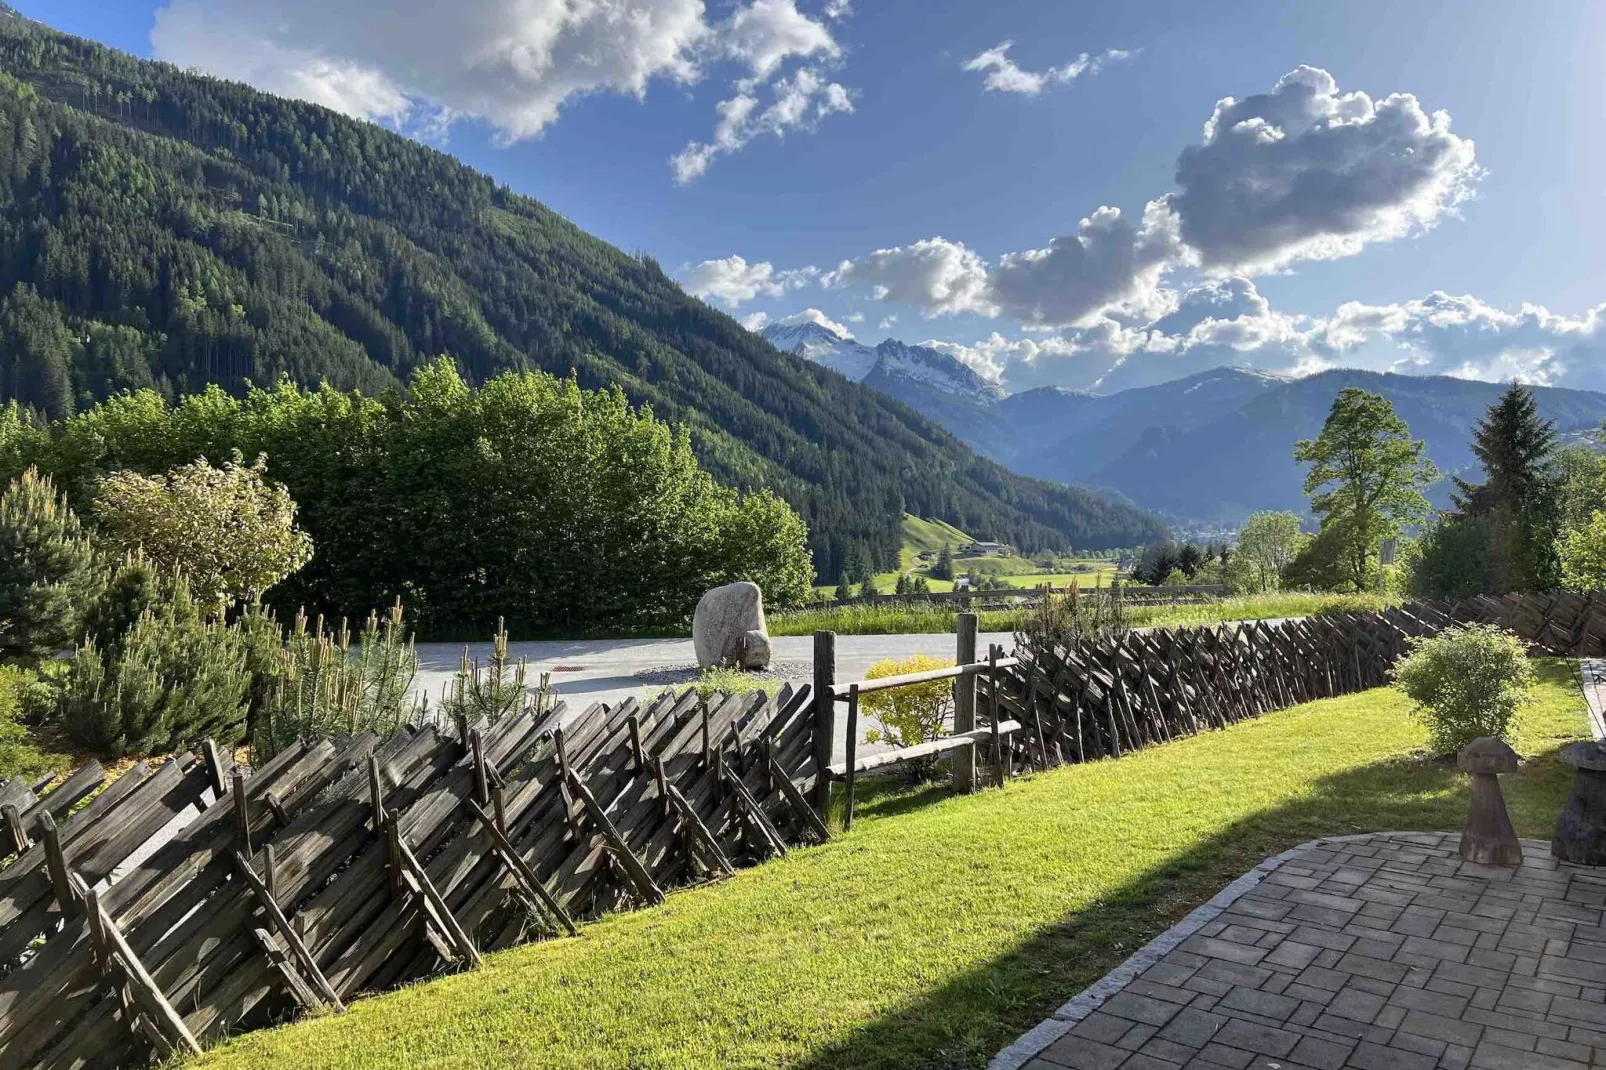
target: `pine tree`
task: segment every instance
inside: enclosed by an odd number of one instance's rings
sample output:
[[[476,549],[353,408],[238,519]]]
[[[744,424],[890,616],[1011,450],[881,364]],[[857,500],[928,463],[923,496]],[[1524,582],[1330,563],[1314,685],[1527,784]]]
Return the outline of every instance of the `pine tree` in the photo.
[[[244,738],[251,681],[246,638],[237,625],[206,621],[201,607],[180,575],[163,582],[162,599],[144,611],[126,634],[86,640],[69,660],[62,714],[63,727],[75,742],[101,756],[112,757],[169,753],[208,737],[229,746]]]
[[[1485,482],[1476,485],[1456,477],[1455,505],[1461,520],[1485,522],[1489,532],[1489,582],[1492,593],[1553,590],[1561,577],[1556,545],[1561,515],[1561,480],[1551,462],[1557,439],[1552,421],[1541,420],[1532,390],[1513,382],[1474,430],[1472,449],[1485,471]]]
[[[77,637],[86,614],[99,593],[100,578],[94,553],[77,519],[50,479],[29,468],[0,498],[0,658],[34,662],[70,645]]]
[[[853,588],[851,579],[845,567],[839,577],[835,593],[835,600],[840,603],[845,603],[851,601],[853,597]]]
[[[944,543],[930,572],[932,578],[950,581],[954,579],[953,560],[952,550],[949,544]]]

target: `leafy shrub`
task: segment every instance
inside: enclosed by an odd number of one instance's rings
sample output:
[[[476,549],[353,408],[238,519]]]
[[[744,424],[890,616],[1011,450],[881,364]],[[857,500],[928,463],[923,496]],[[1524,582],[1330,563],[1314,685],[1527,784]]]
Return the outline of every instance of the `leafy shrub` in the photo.
[[[100,580],[95,554],[76,517],[50,479],[30,468],[0,496],[0,657],[33,663],[66,647],[76,639],[87,607],[98,592]]]
[[[310,630],[305,613],[299,614],[288,630],[282,629],[270,615],[254,609],[240,623],[248,642],[253,673],[250,736],[253,761],[259,764],[296,741],[346,740],[369,730],[383,739],[422,716],[422,700],[409,696],[419,666],[415,648],[404,630],[402,605],[398,601],[382,621],[376,612],[369,615],[354,647],[351,631],[344,620],[336,631],[327,631],[321,617]]]
[[[50,702],[49,691],[33,673],[15,666],[0,666],[0,780],[18,776],[31,777],[65,768],[68,763],[67,757],[42,751],[25,723],[35,718],[39,707]]]
[[[1411,653],[1393,669],[1394,685],[1416,703],[1416,712],[1429,728],[1433,750],[1441,754],[1457,751],[1481,735],[1504,738],[1517,711],[1530,701],[1534,675],[1519,638],[1492,625],[1471,625],[1451,628],[1435,636],[1411,640]]]
[[[233,459],[220,469],[209,465],[205,457],[152,478],[127,470],[112,473],[102,481],[94,506],[99,535],[114,546],[128,552],[142,550],[162,571],[182,570],[202,602],[219,607],[250,597],[256,597],[305,565],[312,557],[312,539],[295,524],[296,504],[284,487],[266,482],[266,455],[260,456],[252,467],[242,467],[240,453],[234,450]]]
[[[61,726],[70,738],[94,753],[108,757],[169,753],[208,737],[230,746],[244,737],[251,679],[245,637],[237,626],[206,620],[186,581],[177,575],[164,583],[161,600],[143,611],[132,627],[121,635],[86,639],[69,660],[61,709]]]
[[[1569,589],[1583,591],[1606,589],[1606,513],[1595,509],[1585,525],[1568,530],[1559,542],[1558,549],[1561,560],[1563,584]]]
[[[717,694],[735,695],[764,691],[773,692],[779,685],[778,679],[770,674],[720,666],[703,669],[693,686],[703,701],[709,701]]]
[[[883,727],[869,729],[864,736],[866,743],[884,742],[897,747],[907,747],[941,738],[951,729],[953,710],[953,684],[950,679],[868,693],[860,698],[861,714],[875,718]],[[955,661],[918,654],[906,659],[888,659],[878,662],[868,670],[864,679],[871,680],[920,672],[953,666]]]

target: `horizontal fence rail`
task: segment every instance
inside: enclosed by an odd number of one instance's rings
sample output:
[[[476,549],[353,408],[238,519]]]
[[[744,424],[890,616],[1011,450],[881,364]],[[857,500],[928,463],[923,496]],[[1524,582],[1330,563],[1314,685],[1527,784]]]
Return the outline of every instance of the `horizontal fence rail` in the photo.
[[[941,592],[879,593],[859,595],[847,601],[851,604],[866,604],[892,602],[967,603],[987,601],[1010,601],[1026,604],[1034,603],[1051,594],[1064,594],[1072,589],[1070,585],[1058,586],[1045,584],[1031,587],[1002,587],[987,589],[970,589]],[[1094,588],[1079,584],[1078,589],[1083,596],[1107,595],[1119,591],[1118,597],[1133,604],[1144,604],[1225,597],[1229,592],[1225,585],[1144,586],[1133,584],[1119,584]]]
[[[830,783],[848,784],[844,826],[852,824],[852,778],[916,759],[949,758],[957,791],[977,786],[977,758],[994,784],[1018,772],[1111,757],[1277,709],[1382,684],[1411,639],[1463,622],[1499,623],[1528,641],[1536,654],[1606,654],[1606,596],[1563,594],[1404,605],[1376,613],[1330,613],[1300,620],[1159,631],[977,655],[975,614],[961,615],[954,668],[846,684],[834,680],[834,635],[817,634],[814,685],[784,685],[776,696],[667,694],[652,702],[520,713],[491,724],[293,745],[249,772],[209,745],[159,764],[138,763],[113,781],[92,761],[58,784],[0,783],[0,1066],[11,1067],[126,1067],[308,1012],[340,1012],[355,995],[478,964],[483,953],[533,939],[571,937],[586,918],[663,901],[665,892],[826,840]],[[910,748],[856,758],[858,698],[872,689],[953,680],[954,733]],[[850,712],[846,762],[833,761],[836,705],[845,693]]]

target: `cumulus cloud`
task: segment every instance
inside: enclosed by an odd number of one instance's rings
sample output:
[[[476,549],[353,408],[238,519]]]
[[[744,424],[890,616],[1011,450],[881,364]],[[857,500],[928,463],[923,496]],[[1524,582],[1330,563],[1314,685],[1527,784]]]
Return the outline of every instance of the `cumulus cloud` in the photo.
[[[1198,252],[1204,266],[1248,270],[1274,269],[1298,258],[1327,259],[1355,254],[1369,242],[1390,240],[1430,228],[1466,197],[1479,175],[1472,142],[1452,133],[1447,111],[1426,112],[1413,94],[1394,93],[1375,103],[1365,92],[1340,93],[1335,79],[1324,70],[1303,65],[1281,78],[1271,93],[1220,100],[1204,129],[1203,143],[1183,149],[1177,167],[1178,190],[1167,199],[1179,219],[1182,239]]]
[[[731,83],[734,94],[720,104],[714,142],[691,147],[685,174],[698,174],[716,154],[736,150],[759,134],[807,128],[822,115],[850,109],[846,90],[811,70],[781,76],[789,60],[813,64],[837,60],[843,53],[826,22],[798,11],[795,0],[756,0],[736,6],[723,20],[710,21],[704,0],[462,0],[448,5],[425,0],[399,0],[380,6],[356,0],[170,0],[157,11],[150,39],[155,56],[330,107],[357,117],[443,133],[458,118],[481,118],[509,142],[537,135],[575,98],[602,91],[644,97],[654,80],[693,84],[719,63],[739,65],[743,73]],[[767,88],[773,103],[761,108],[756,93]],[[847,14],[846,4],[836,4],[833,19]]]
[[[1156,201],[1137,226],[1123,218],[1119,209],[1106,206],[1080,221],[1076,234],[1054,239],[1042,249],[1005,254],[991,271],[987,291],[993,304],[1003,312],[1029,325],[1067,325],[1112,312],[1149,317],[1167,302],[1158,292],[1161,273],[1179,259],[1180,251],[1171,218]]]
[[[1519,380],[1536,384],[1606,390],[1606,303],[1571,317],[1528,303],[1513,313],[1469,296],[1435,292],[1420,299],[1389,305],[1342,304],[1330,316],[1310,318],[1274,310],[1248,277],[1230,276],[1208,280],[1180,294],[1175,310],[1145,325],[1127,326],[1110,319],[1044,336],[1010,338],[996,331],[979,343],[925,342],[1000,380],[1010,392],[1048,385],[1106,392],[1161,383],[1225,365],[1299,377],[1340,365],[1402,374],[1443,375],[1488,381]]]
[[[1376,341],[1392,342],[1399,352],[1392,359],[1388,370],[1419,374],[1444,374],[1486,380],[1520,379],[1528,382],[1596,390],[1606,389],[1606,305],[1599,305],[1576,317],[1561,316],[1539,305],[1525,304],[1516,312],[1507,312],[1469,295],[1458,296],[1436,291],[1424,298],[1393,305],[1376,306],[1347,302],[1313,334],[1313,348],[1319,358],[1352,362],[1354,355]]]
[[[876,299],[915,305],[928,315],[974,312],[989,316],[998,313],[988,295],[988,267],[983,259],[960,243],[937,237],[916,242],[908,246],[879,249],[864,258],[842,261],[837,268],[821,277],[826,287],[867,286]]]
[[[777,323],[784,325],[792,325],[806,323],[816,324],[825,328],[845,339],[850,339],[854,337],[850,329],[844,324],[831,319],[828,315],[819,309],[811,307],[782,318]]]
[[[1074,233],[1052,238],[1040,248],[1005,253],[992,263],[959,241],[932,238],[842,262],[827,282],[866,285],[877,299],[910,304],[929,316],[961,312],[1012,318],[1028,330],[1069,327],[1090,328],[1107,318],[1126,328],[1154,321],[1177,306],[1181,296],[1164,282],[1177,268],[1198,268],[1208,276],[1247,275],[1286,267],[1295,260],[1353,255],[1369,244],[1428,230],[1467,196],[1480,175],[1471,141],[1452,134],[1447,112],[1426,113],[1414,96],[1396,93],[1376,102],[1362,92],[1341,93],[1330,73],[1302,66],[1280,79],[1270,93],[1219,101],[1204,128],[1202,143],[1183,148],[1177,170],[1178,189],[1148,202],[1139,220],[1131,221],[1116,207],[1102,206],[1079,222]],[[998,76],[1006,59],[1002,46],[971,61]]]
[[[690,142],[669,161],[677,184],[685,184],[703,175],[716,157],[738,151],[756,137],[767,135],[783,137],[790,132],[813,129],[820,119],[835,113],[852,113],[851,92],[840,84],[830,81],[820,70],[802,67],[789,78],[778,79],[771,87],[772,102],[763,108],[750,81],[739,84],[737,95],[717,104],[718,119],[712,142]]]
[[[706,260],[695,266],[682,269],[682,284],[687,291],[701,298],[718,300],[732,308],[760,297],[778,297],[808,284],[819,272],[812,267],[777,272],[770,262],[750,263],[737,254],[725,258]]]
[[[757,311],[742,318],[741,323],[743,327],[752,332],[759,333],[770,321],[770,316],[762,311]]]
[[[1097,75],[1105,66],[1130,58],[1132,51],[1112,49],[1096,54],[1082,53],[1065,65],[1038,71],[1029,71],[1018,66],[1007,54],[1014,42],[1007,40],[992,48],[984,51],[964,63],[962,70],[985,73],[983,86],[987,90],[1035,96],[1051,85],[1068,83],[1084,75]]]

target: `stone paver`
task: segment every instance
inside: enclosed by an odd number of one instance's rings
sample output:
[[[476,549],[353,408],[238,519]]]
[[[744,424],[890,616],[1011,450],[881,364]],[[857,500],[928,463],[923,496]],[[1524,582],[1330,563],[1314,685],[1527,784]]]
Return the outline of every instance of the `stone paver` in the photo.
[[[1264,1067],[1285,1070],[1578,1070],[1606,1065],[1606,871],[1555,862],[1543,841],[1525,840],[1522,867],[1500,868],[1467,863],[1457,855],[1458,833],[1384,833],[1314,842],[1265,862],[995,1058],[990,1070],[1211,1070]]]

